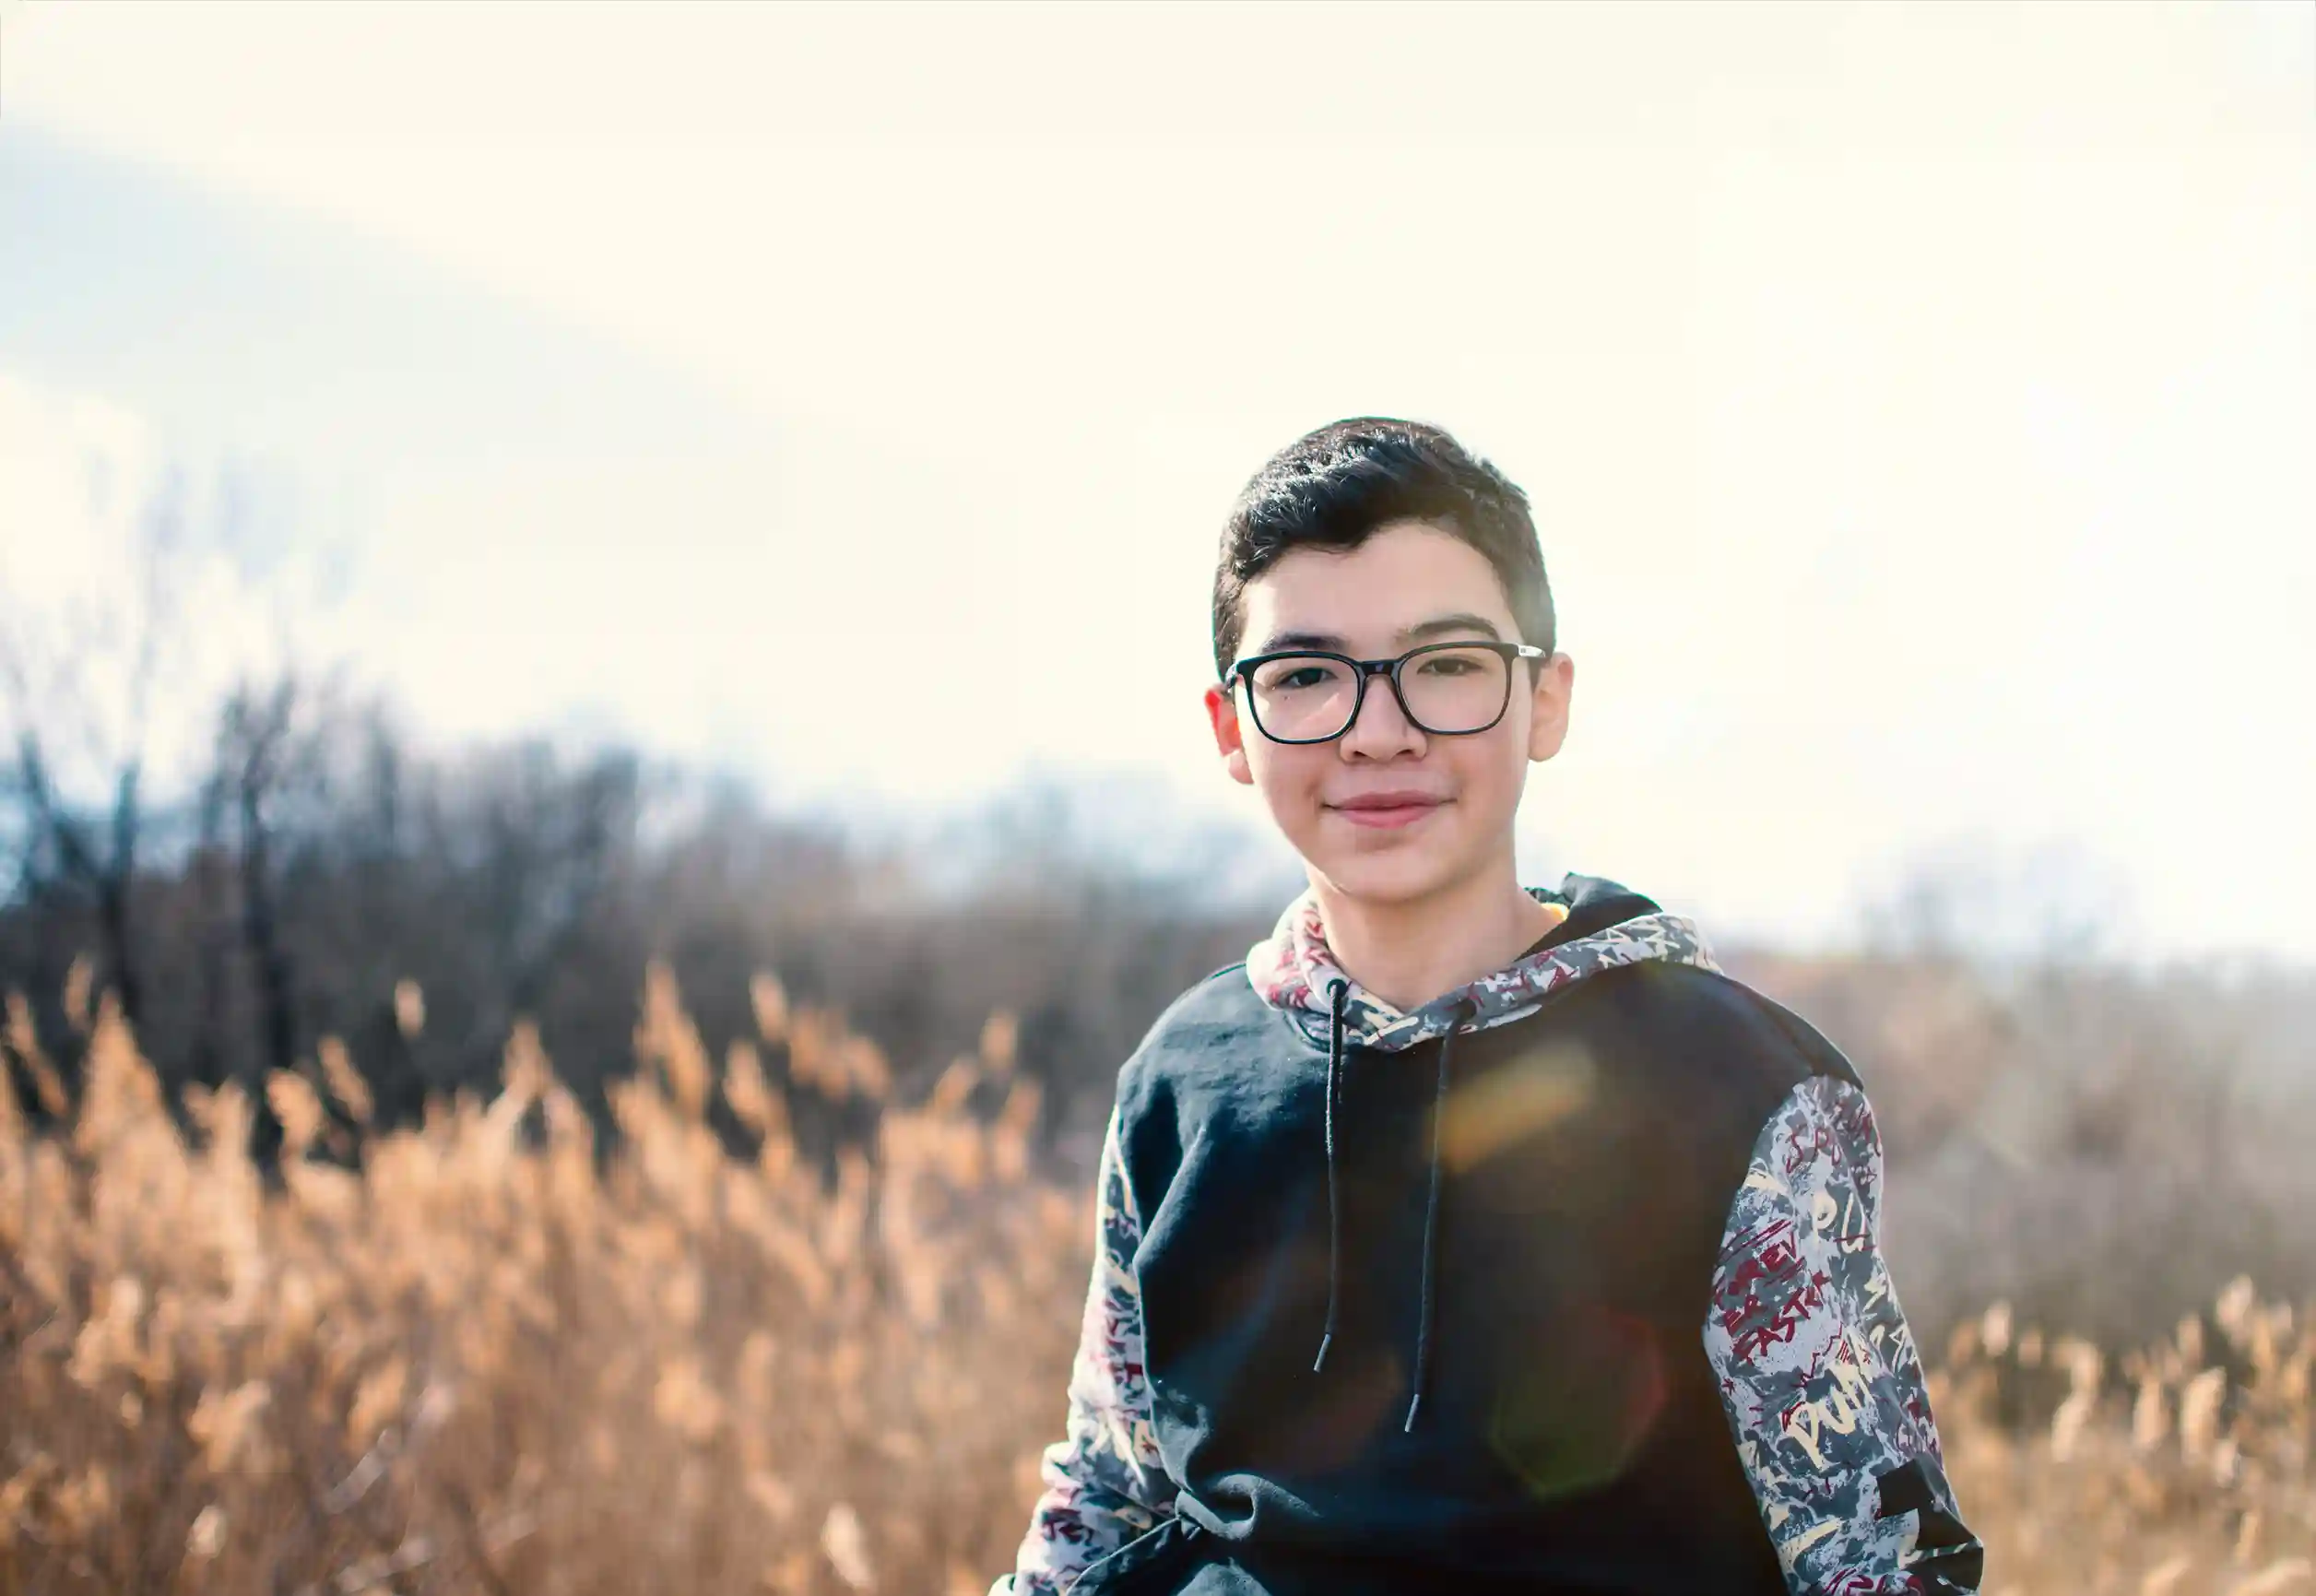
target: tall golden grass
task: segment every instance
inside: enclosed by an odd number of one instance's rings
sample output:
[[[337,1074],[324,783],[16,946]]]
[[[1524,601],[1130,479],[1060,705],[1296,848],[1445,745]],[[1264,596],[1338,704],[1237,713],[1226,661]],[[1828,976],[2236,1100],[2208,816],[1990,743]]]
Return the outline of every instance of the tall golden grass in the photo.
[[[1967,1519],[1989,1546],[1988,1593],[2083,1590],[2157,1596],[2269,1596],[2316,1589],[2316,1472],[2309,1463],[2316,1425],[2310,1368],[2316,1365],[2316,1329],[2289,1305],[2262,1303],[2251,1280],[2239,1277],[2222,1291],[2210,1310],[2184,1318],[2171,1339],[2114,1357],[2086,1340],[2017,1323],[2003,1302],[1959,1326],[1930,1386],[1952,1478]]]
[[[0,1591],[491,1592],[981,1591],[1009,1563],[1036,1487],[1036,1450],[1057,1435],[1091,1240],[1088,1200],[1031,1168],[1035,1083],[1012,1072],[1012,1027],[998,1014],[920,1105],[892,1102],[886,1060],[831,1014],[791,1008],[768,977],[754,987],[757,1037],[711,1059],[667,970],[653,970],[635,1037],[640,1071],[612,1097],[619,1143],[599,1155],[589,1121],[526,1029],[509,1042],[500,1095],[439,1104],[419,1128],[369,1137],[357,1172],[304,1153],[331,1135],[326,1100],[360,1123],[367,1097],[342,1048],[325,1044],[311,1076],[276,1076],[266,1090],[290,1135],[278,1191],[243,1153],[251,1104],[231,1087],[191,1099],[192,1137],[181,1133],[124,1026],[78,994],[88,1053],[74,1103],[14,1003],[5,1040],[56,1126],[41,1133],[0,1078]],[[1988,1312],[1959,1333],[1932,1388],[1965,1515],[1991,1543],[1988,1590],[2270,1595],[2312,1587],[2311,1326],[2239,1283],[2166,1344],[2122,1356]],[[803,1155],[762,1061],[763,1045],[786,1048],[791,1089],[880,1100],[872,1144],[844,1154],[833,1187]],[[710,1125],[716,1100],[762,1140],[753,1162],[732,1157]]]

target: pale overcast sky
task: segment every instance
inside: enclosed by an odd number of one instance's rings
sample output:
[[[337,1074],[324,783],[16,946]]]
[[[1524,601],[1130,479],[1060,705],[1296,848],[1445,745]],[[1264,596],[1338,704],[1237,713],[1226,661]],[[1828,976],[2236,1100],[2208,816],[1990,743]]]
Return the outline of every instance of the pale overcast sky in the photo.
[[[2050,848],[2127,895],[2137,946],[2316,956],[2316,749],[2307,709],[2316,646],[2316,7],[2286,6],[975,8],[233,6],[0,5],[0,585],[29,608],[102,572],[110,522],[86,512],[86,458],[236,466],[266,506],[281,579],[335,598],[299,645],[349,656],[445,737],[576,721],[760,774],[779,792],[949,803],[999,786],[1026,766],[1151,774],[1194,810],[1258,818],[1214,765],[1200,711],[1213,538],[1235,489],[1273,447],[1338,415],[1383,410],[1446,423],[1530,489],[1578,675],[1570,748],[1531,776],[1521,840],[1531,880],[1571,868],[1619,877],[1729,931],[1823,940],[1924,849],[2015,861]],[[223,594],[209,611],[226,656],[263,621]],[[905,717],[868,730],[857,692],[882,678]]]

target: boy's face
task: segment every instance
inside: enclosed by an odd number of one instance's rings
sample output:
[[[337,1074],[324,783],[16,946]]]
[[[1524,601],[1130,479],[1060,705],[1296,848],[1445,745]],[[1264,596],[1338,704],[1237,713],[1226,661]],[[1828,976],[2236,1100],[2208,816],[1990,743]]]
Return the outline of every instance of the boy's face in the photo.
[[[1350,897],[1393,904],[1419,900],[1512,865],[1512,826],[1530,762],[1552,758],[1565,738],[1573,671],[1568,656],[1555,654],[1534,675],[1528,661],[1512,662],[1509,701],[1495,726],[1471,735],[1429,735],[1409,722],[1384,677],[1371,679],[1352,727],[1331,742],[1282,745],[1262,735],[1247,708],[1244,685],[1210,687],[1204,695],[1218,749],[1231,778],[1258,787],[1275,822],[1304,860],[1313,880]],[[1285,555],[1246,590],[1239,658],[1292,647],[1312,647],[1365,659],[1395,657],[1419,644],[1490,637],[1523,643],[1501,584],[1484,557],[1469,544],[1422,521],[1387,523],[1348,552],[1302,548]],[[1469,618],[1447,631],[1416,630],[1451,617]],[[1385,796],[1405,799],[1392,808],[1370,807]]]

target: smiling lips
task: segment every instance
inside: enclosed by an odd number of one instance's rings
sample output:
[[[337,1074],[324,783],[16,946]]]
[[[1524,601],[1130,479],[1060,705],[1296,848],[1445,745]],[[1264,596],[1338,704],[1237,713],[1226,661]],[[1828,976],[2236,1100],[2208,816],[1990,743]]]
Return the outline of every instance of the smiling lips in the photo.
[[[1372,828],[1393,828],[1406,826],[1426,816],[1448,800],[1429,794],[1408,789],[1362,795],[1329,807],[1355,825]]]

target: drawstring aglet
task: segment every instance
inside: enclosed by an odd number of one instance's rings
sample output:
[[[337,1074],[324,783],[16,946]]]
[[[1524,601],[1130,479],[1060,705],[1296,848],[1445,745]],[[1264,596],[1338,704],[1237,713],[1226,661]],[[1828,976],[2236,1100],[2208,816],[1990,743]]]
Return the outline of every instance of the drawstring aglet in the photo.
[[[1412,1433],[1422,1400],[1422,1392],[1417,1392],[1412,1398],[1403,1425],[1403,1433]]]
[[[1323,1334],[1312,1368],[1314,1373],[1321,1371],[1331,1340],[1331,1333]]]

